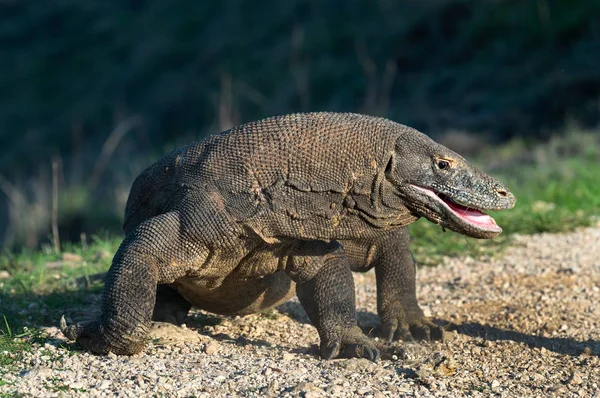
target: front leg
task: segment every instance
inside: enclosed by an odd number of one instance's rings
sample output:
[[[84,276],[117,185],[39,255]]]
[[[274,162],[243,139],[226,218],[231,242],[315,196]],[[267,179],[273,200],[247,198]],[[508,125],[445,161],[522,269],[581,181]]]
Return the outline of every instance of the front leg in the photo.
[[[377,306],[382,325],[382,335],[390,341],[395,339],[410,340],[416,339],[423,340],[443,340],[443,329],[426,318],[418,304],[416,296],[416,273],[414,260],[409,248],[410,238],[407,228],[403,228],[392,233],[381,242],[377,243],[375,257],[372,264],[375,268],[377,288]]]
[[[297,295],[313,324],[317,328],[320,338],[320,353],[323,358],[330,359],[338,356],[341,351],[344,356],[368,358],[373,361],[378,361],[380,354],[374,341],[365,336],[357,325],[356,318],[354,282],[348,262],[342,248],[337,242],[329,243],[314,241],[302,243],[290,260],[286,271],[295,282]]]
[[[62,332],[70,339],[75,340],[85,348],[100,354],[112,353],[130,355],[141,351],[144,347],[156,299],[157,283],[170,283],[186,274],[189,269],[189,245],[183,251],[181,238],[179,217],[177,213],[167,213],[145,221],[126,237],[115,256],[108,272],[102,299],[102,312],[100,318],[95,321],[67,326],[63,318],[61,325]],[[194,254],[200,256],[207,256],[196,243],[197,250]]]

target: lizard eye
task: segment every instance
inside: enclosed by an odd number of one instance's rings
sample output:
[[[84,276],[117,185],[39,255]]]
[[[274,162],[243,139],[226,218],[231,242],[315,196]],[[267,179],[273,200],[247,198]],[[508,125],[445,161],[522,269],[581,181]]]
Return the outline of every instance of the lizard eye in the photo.
[[[442,170],[448,169],[450,168],[450,164],[448,161],[444,160],[438,160],[437,163],[437,167]]]

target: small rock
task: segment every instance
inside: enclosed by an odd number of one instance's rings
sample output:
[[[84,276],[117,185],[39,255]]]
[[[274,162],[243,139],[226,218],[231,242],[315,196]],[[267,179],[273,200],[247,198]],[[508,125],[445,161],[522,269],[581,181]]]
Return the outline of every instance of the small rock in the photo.
[[[592,354],[592,351],[590,347],[588,346],[584,347],[584,348],[581,354],[581,355],[588,356]]]
[[[47,367],[39,366],[41,367],[35,367],[29,370],[26,370],[20,373],[21,378],[22,377],[31,378],[47,378],[51,376],[52,374],[52,369],[51,369]]]
[[[287,352],[285,353],[284,353],[282,358],[284,361],[288,361],[293,360],[296,358],[296,355],[292,353]]]
[[[208,355],[212,355],[216,354],[219,350],[220,348],[220,344],[214,340],[208,343],[207,343],[204,349],[205,353]]]
[[[497,390],[500,386],[500,382],[497,380],[493,380],[490,385],[491,389],[493,390]]]
[[[1,270],[0,273],[0,279],[7,279],[11,277],[11,275],[8,271],[4,270]]]
[[[569,377],[566,382],[566,384],[573,385],[579,385],[583,383],[583,380],[579,372],[575,371],[573,371],[573,372]]]
[[[338,362],[338,366],[339,366],[349,371],[355,371],[364,372],[369,371],[376,365],[371,361],[367,359],[363,358],[354,358],[350,359],[347,359],[343,361]]]
[[[566,394],[568,390],[563,386],[556,386],[551,388],[550,387],[550,391],[554,393],[558,396],[560,394]]]
[[[415,371],[415,374],[421,379],[426,379],[430,376],[430,372],[426,369],[423,366]]]
[[[345,390],[345,388],[341,385],[334,385],[332,386],[327,388],[327,392],[330,396],[341,395]]]
[[[200,335],[194,330],[177,326],[169,323],[159,322],[152,322],[149,334],[149,338],[156,340],[157,343],[163,345],[181,345],[187,343],[200,343]]]
[[[56,349],[57,348],[53,345],[47,342],[46,343],[45,342],[43,346],[45,350],[55,351]]]
[[[72,389],[83,389],[87,386],[85,384],[81,382],[76,381],[71,383],[70,382],[69,387]]]
[[[308,382],[301,382],[292,389],[292,392],[300,393],[304,393],[305,398],[309,396],[309,394],[307,393],[314,393],[311,395],[310,396],[315,397],[322,395],[324,395],[325,391],[320,388],[319,388],[313,384]]]
[[[104,380],[96,386],[97,389],[102,390],[108,389],[110,387],[111,383],[109,380]]]

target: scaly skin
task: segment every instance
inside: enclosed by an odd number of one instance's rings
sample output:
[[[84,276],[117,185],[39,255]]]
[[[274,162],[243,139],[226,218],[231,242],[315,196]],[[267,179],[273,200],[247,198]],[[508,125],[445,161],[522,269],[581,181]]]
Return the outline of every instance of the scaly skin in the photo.
[[[95,353],[133,354],[143,349],[151,319],[181,323],[192,305],[218,314],[245,314],[265,310],[297,295],[321,338],[321,357],[332,358],[341,354],[378,360],[380,353],[376,342],[364,336],[356,324],[352,271],[363,272],[375,267],[378,293],[378,310],[386,339],[442,339],[443,331],[424,318],[415,296],[415,270],[405,226],[421,217],[462,234],[479,238],[492,238],[502,231],[488,217],[466,209],[497,210],[512,208],[516,200],[504,185],[469,165],[463,158],[413,129],[385,119],[353,114],[313,113],[281,116],[243,125],[172,152],[144,171],[134,182],[126,208],[124,231],[126,236],[113,261],[106,280],[101,317],[96,321],[68,326],[61,321],[63,333]]]

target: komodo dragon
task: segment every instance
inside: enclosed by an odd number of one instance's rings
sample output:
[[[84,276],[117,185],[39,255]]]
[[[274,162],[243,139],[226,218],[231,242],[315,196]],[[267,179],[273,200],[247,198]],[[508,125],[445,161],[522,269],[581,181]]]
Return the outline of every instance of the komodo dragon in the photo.
[[[443,330],[424,317],[415,295],[415,267],[409,248],[409,236],[405,226],[422,217],[451,230],[476,238],[493,238],[503,230],[483,210],[512,209],[516,199],[503,184],[472,167],[460,156],[412,128],[385,119],[356,114],[310,113],[274,117],[243,125],[169,153],[148,168],[134,181],[126,207],[124,227],[125,237],[108,272],[102,300],[102,313],[99,320],[67,326],[63,318],[60,323],[64,334],[95,353],[135,354],[143,349],[151,320],[181,324],[192,305],[216,314],[239,315],[263,311],[286,301],[296,294],[320,336],[320,355],[328,360],[339,355],[365,357],[376,361],[380,354],[377,344],[360,331],[355,316],[355,296],[352,271],[364,272],[375,267],[378,311],[386,339],[442,339]]]

